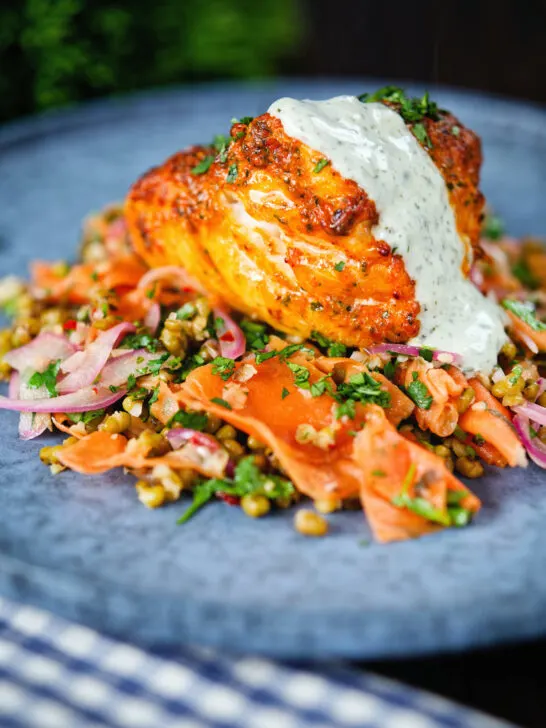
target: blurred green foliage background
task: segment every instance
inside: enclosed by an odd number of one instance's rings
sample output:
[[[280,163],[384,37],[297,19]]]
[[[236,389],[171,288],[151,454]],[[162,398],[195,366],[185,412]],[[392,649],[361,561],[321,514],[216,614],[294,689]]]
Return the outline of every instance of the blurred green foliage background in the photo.
[[[117,3],[97,0],[0,0],[0,120],[71,103],[86,98],[152,86],[221,78],[245,78],[262,77],[274,73],[297,41],[297,0],[149,0],[129,0]]]

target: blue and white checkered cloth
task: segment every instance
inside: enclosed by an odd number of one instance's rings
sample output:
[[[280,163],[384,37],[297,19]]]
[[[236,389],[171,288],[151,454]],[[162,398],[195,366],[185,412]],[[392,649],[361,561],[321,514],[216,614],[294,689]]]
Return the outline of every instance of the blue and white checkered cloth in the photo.
[[[384,679],[337,666],[302,669],[253,657],[228,657],[209,650],[187,649],[169,655],[156,651],[148,652],[126,643],[105,637],[87,628],[64,620],[33,607],[19,605],[0,599],[0,725],[4,728],[88,728],[102,726],[125,728],[354,728],[505,728],[506,724],[435,697]]]

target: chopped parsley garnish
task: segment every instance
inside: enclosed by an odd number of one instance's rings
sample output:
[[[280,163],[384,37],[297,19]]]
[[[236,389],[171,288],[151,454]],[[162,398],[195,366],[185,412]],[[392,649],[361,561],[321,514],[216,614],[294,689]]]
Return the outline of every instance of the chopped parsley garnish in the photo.
[[[325,158],[323,158],[318,161],[313,170],[314,174],[319,173],[329,164],[329,160]]]
[[[395,374],[397,364],[391,358],[385,365],[383,369],[383,374],[390,380],[392,380]]]
[[[253,455],[240,460],[235,469],[233,479],[211,479],[198,484],[193,491],[193,502],[176,523],[181,524],[185,523],[204,505],[214,497],[218,492],[235,497],[241,497],[252,494],[260,494],[270,499],[287,498],[292,496],[294,492],[294,487],[291,482],[279,476],[262,473],[255,464]]]
[[[136,372],[140,375],[147,374],[158,375],[163,365],[171,355],[168,351],[164,354],[160,355],[157,359],[149,360],[146,365],[144,369]]]
[[[413,381],[407,386],[407,392],[410,397],[419,408],[429,410],[433,402],[433,398],[430,394],[425,384],[419,380],[417,372],[413,372]]]
[[[503,221],[498,216],[488,215],[485,219],[483,226],[482,232],[485,237],[491,240],[499,240],[504,234],[505,229]]]
[[[374,469],[376,470],[372,470],[371,474],[376,477],[386,477],[386,475],[387,475],[385,471],[378,469]]]
[[[336,410],[336,419],[340,419],[346,415],[349,419],[354,419],[356,415],[356,409],[355,407],[356,403],[354,399],[349,399],[339,404]]]
[[[429,148],[433,146],[430,138],[423,124],[419,122],[414,124],[412,128],[412,131],[415,137],[425,146]]]
[[[527,288],[534,289],[539,286],[539,282],[532,273],[527,263],[524,259],[520,259],[513,265],[512,270],[513,275]]]
[[[245,335],[248,348],[252,350],[263,350],[269,341],[269,336],[267,332],[267,325],[259,322],[252,321],[248,319],[242,319],[240,323],[240,327]]]
[[[435,352],[431,349],[427,347],[422,347],[424,348],[419,349],[419,356],[423,358],[424,360],[428,362],[432,362],[433,358],[433,353]]]
[[[535,331],[546,331],[546,324],[536,318],[534,307],[529,303],[508,299],[504,299],[501,306],[510,311]]]
[[[156,339],[146,333],[142,333],[140,334],[130,334],[124,337],[124,338],[120,345],[120,348],[131,349],[136,349],[145,348],[150,352],[155,353],[160,344],[159,340]]]
[[[208,418],[206,414],[202,412],[179,410],[171,419],[167,425],[172,428],[176,425],[186,428],[199,431],[203,431],[207,425],[208,421]]]
[[[295,385],[300,388],[306,389],[310,388],[309,380],[310,376],[309,370],[305,367],[297,364],[293,362],[287,361],[286,363],[290,370],[293,372]]]
[[[215,158],[213,155],[206,155],[201,161],[192,168],[191,172],[195,175],[200,175],[206,173],[210,168]]]
[[[486,440],[485,439],[481,434],[477,433],[473,436],[473,442],[474,440],[475,444],[479,446],[485,444]]]
[[[354,419],[356,412],[355,408],[356,402],[360,402],[364,404],[376,404],[384,408],[389,407],[391,400],[390,393],[383,389],[380,382],[376,381],[368,372],[360,372],[351,376],[347,382],[339,384],[334,396],[338,403],[336,414],[336,418],[339,419],[344,416]]]
[[[283,387],[281,394],[281,399],[285,399],[288,395],[289,397],[290,391],[285,387]]]
[[[78,413],[66,413],[67,417],[75,424],[82,422],[86,424],[97,418],[104,416],[105,412],[105,409],[99,409],[97,410]]]
[[[330,380],[331,374],[325,375],[315,382],[311,384],[310,389],[311,394],[314,398],[320,396],[326,392],[332,394],[333,390],[332,385]]]
[[[460,134],[460,127],[456,125],[453,125],[451,129],[451,134],[456,137],[458,137]]]
[[[193,318],[196,313],[196,309],[194,304],[190,302],[187,302],[180,307],[176,313],[176,318],[179,320],[189,320]]]
[[[412,98],[407,96],[402,88],[394,86],[386,86],[371,94],[365,93],[358,97],[360,101],[368,103],[371,102],[388,102],[396,105],[397,112],[401,115],[404,120],[412,125],[411,129],[417,139],[424,145],[431,148],[432,144],[422,120],[426,117],[436,121],[439,117],[439,110],[437,104],[429,99],[429,93],[425,93],[421,98],[416,97]]]
[[[224,409],[232,410],[232,408],[230,404],[224,399],[219,397],[215,397],[210,399],[210,401],[220,406],[226,408]]]
[[[231,137],[223,135],[215,135],[213,142],[214,147],[218,153],[220,162],[224,164],[227,159],[227,151],[229,146],[231,142]]]
[[[337,263],[336,263],[334,267],[337,272],[342,272],[346,265],[346,263],[345,261],[341,261]]]
[[[319,331],[313,331],[310,338],[317,343],[321,348],[326,350],[329,357],[344,357],[347,353],[347,347],[340,343],[334,342],[321,334]]]
[[[295,353],[302,350],[311,351],[302,344],[291,344],[280,350],[274,350],[267,352],[261,352],[256,355],[255,360],[257,364],[261,364],[261,363],[277,356],[278,356],[281,361],[285,361]]]
[[[237,179],[238,173],[238,167],[236,163],[234,163],[230,165],[228,169],[228,173],[226,177],[226,182],[228,183],[232,183]]]
[[[239,123],[242,124],[247,125],[252,121],[253,121],[254,117],[246,116],[242,117],[240,118],[242,119],[232,118],[231,122],[233,124],[231,125]]]
[[[27,383],[30,388],[34,388],[45,387],[50,397],[56,397],[58,393],[56,388],[57,378],[60,369],[61,361],[60,359],[49,364],[46,369],[42,372],[37,371],[32,374]]]
[[[156,284],[154,284],[151,289],[147,290],[145,294],[147,298],[151,300],[152,299],[154,298],[156,291]]]
[[[212,373],[221,377],[225,382],[231,377],[235,370],[235,361],[230,358],[218,356],[211,362],[212,366]]]
[[[523,367],[521,365],[517,365],[513,367],[508,378],[508,382],[512,385],[516,384],[522,375],[523,371]]]
[[[127,380],[127,384],[128,390],[132,390],[136,385],[136,379],[135,375],[131,374],[130,373]]]
[[[152,395],[150,398],[148,403],[150,404],[150,405],[154,403],[158,400],[160,388],[158,384],[152,391]]]
[[[113,393],[117,393],[120,389],[120,387],[119,386],[111,385],[107,388]]]

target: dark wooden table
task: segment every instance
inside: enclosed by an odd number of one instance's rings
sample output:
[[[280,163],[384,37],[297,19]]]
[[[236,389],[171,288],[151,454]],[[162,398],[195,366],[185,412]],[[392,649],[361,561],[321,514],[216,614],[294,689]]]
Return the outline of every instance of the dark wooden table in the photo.
[[[366,663],[363,668],[437,694],[505,720],[523,728],[546,728],[546,691],[544,687],[544,677],[546,670],[546,639],[523,645],[508,646],[456,655],[446,655],[414,660]]]

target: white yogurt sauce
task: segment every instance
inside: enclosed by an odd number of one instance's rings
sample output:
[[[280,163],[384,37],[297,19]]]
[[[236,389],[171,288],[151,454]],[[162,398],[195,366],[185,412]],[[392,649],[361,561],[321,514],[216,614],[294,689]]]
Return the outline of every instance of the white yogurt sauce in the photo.
[[[280,119],[287,134],[301,141],[327,158],[339,173],[357,183],[375,203],[380,219],[372,231],[375,238],[386,242],[403,257],[406,269],[416,284],[416,297],[421,306],[419,335],[408,343],[460,353],[465,370],[490,372],[496,363],[498,352],[506,340],[503,311],[494,302],[484,297],[471,282],[464,277],[461,268],[466,251],[457,230],[455,216],[449,201],[446,185],[440,172],[397,112],[380,103],[362,103],[354,96],[342,96],[323,101],[298,100],[283,98],[273,103],[267,112]]]

